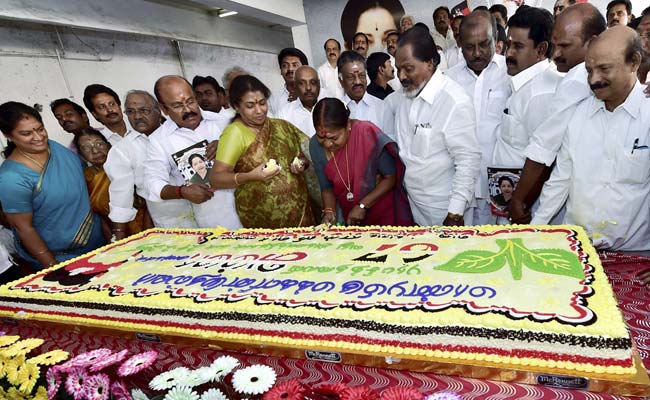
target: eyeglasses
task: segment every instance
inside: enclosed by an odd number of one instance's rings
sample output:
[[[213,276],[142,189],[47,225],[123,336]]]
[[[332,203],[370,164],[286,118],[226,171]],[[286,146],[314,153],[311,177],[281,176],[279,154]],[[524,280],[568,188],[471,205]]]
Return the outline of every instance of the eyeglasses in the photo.
[[[102,141],[98,141],[91,143],[85,144],[79,147],[81,152],[90,153],[93,149],[98,150],[105,150],[108,146],[108,144]]]
[[[181,112],[184,108],[193,108],[191,107],[198,103],[197,102],[195,98],[191,97],[184,102],[177,102],[166,106],[177,112]]]
[[[132,109],[130,108],[125,110],[125,115],[126,113],[128,117],[129,116],[135,115],[139,113],[145,116],[147,116],[151,114],[153,110],[150,108],[144,108]]]

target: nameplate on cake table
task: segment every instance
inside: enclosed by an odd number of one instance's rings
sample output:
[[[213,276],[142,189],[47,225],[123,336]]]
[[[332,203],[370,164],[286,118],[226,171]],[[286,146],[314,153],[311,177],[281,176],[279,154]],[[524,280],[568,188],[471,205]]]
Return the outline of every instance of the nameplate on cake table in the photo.
[[[387,227],[226,231],[222,229],[206,230],[153,229],[0,287],[0,317],[12,318],[24,324],[63,325],[107,335],[153,337],[162,341],[230,350],[343,363],[547,385],[585,383],[588,390],[630,395],[650,395],[650,385],[597,254],[582,228],[571,226],[487,226],[483,227]]]

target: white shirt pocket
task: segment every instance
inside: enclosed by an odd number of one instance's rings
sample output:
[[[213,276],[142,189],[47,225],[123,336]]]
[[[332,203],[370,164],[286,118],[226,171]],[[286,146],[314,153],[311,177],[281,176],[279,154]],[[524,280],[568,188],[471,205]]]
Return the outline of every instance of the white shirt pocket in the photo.
[[[507,97],[507,93],[503,91],[495,90],[489,90],[487,98],[487,108],[486,106],[487,115],[491,117],[500,119],[504,113],[504,110],[506,106]]]
[[[646,148],[636,148],[633,152],[627,151],[620,160],[621,163],[619,171],[619,178],[621,182],[636,184],[646,184],[650,179],[650,149]]]
[[[443,135],[439,130],[431,128],[423,128],[418,126],[411,143],[410,151],[413,156],[420,158],[426,158],[437,152],[442,145]]]

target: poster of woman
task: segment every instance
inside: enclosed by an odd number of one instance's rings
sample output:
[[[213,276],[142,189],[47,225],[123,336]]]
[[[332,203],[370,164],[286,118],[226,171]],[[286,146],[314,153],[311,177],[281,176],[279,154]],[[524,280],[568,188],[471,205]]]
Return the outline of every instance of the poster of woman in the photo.
[[[400,18],[405,14],[404,8],[399,0],[348,0],[341,16],[341,31],[345,42],[345,46],[348,50],[352,49],[352,42],[355,33],[360,32],[364,33],[368,38],[368,54],[385,51],[386,45],[386,40],[389,33],[398,31]]]
[[[499,221],[499,217],[508,217],[508,212],[507,210],[510,200],[518,182],[521,174],[522,169],[510,168],[500,168],[488,167],[488,185],[490,197],[491,213],[497,217],[497,224]]]

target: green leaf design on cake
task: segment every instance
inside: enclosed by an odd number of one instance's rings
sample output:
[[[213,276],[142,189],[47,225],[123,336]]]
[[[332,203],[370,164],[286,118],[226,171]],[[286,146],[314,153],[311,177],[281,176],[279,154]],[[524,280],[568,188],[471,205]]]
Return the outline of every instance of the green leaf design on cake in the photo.
[[[530,249],[526,247],[522,239],[495,239],[496,243],[499,247],[499,251],[495,252],[484,250],[470,250],[459,253],[446,263],[436,267],[436,270],[461,273],[491,273],[499,270],[508,264],[514,280],[522,280],[524,267],[542,273],[567,276],[578,279],[584,279],[585,275],[580,261],[576,255],[568,251],[560,249]]]

